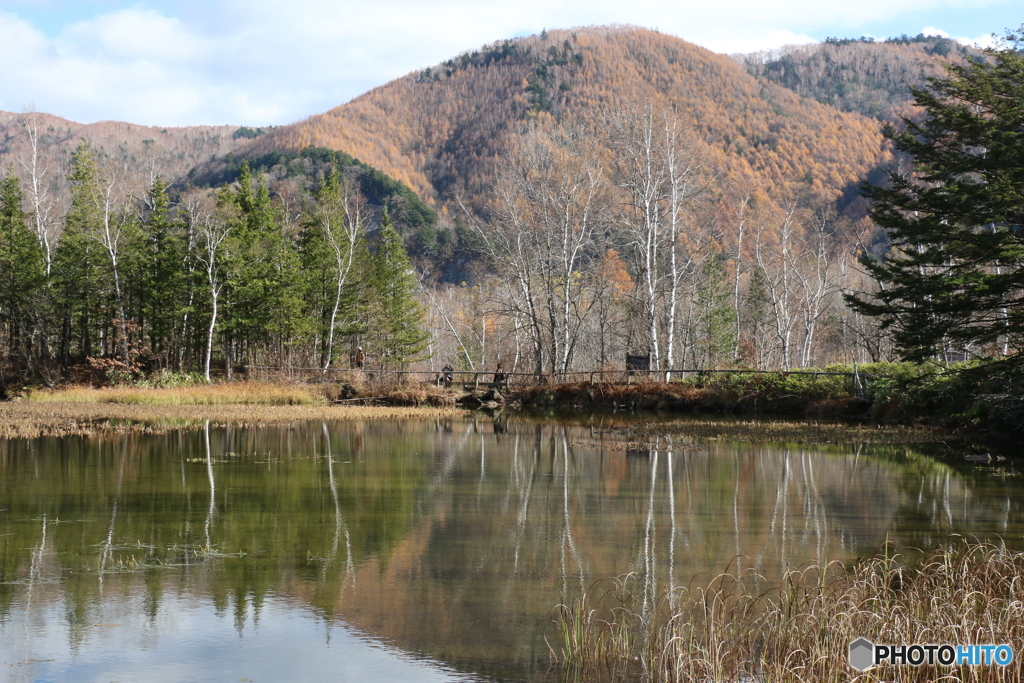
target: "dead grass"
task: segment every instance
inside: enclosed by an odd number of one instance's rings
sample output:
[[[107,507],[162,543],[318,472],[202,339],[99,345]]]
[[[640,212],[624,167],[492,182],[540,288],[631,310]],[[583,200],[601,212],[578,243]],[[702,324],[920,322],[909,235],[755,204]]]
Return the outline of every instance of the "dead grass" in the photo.
[[[55,390],[40,390],[31,392],[27,397],[29,402],[50,403],[106,403],[134,405],[326,405],[328,399],[322,386],[259,382],[232,382],[213,384],[198,384],[180,387],[162,388],[136,387],[107,387],[99,388],[76,386]]]
[[[0,439],[90,435],[104,431],[165,432],[172,429],[200,426],[208,419],[215,424],[248,424],[277,423],[310,420],[362,420],[445,417],[467,414],[464,410],[453,408],[421,407],[280,405],[145,404],[82,402],[35,402],[22,401],[0,403]]]
[[[953,539],[913,567],[906,566],[905,557],[880,555],[860,562],[848,570],[837,564],[789,572],[779,586],[764,591],[759,577],[722,574],[708,588],[682,589],[664,596],[652,613],[644,615],[639,597],[643,592],[636,575],[607,583],[581,599],[558,606],[559,647],[551,653],[564,669],[566,681],[771,681],[777,683],[812,681],[1020,681],[1024,671],[1016,660],[1011,666],[881,666],[858,675],[848,664],[848,644],[860,637],[883,644],[1010,644],[1018,658],[1024,644],[1024,554],[998,545]]]

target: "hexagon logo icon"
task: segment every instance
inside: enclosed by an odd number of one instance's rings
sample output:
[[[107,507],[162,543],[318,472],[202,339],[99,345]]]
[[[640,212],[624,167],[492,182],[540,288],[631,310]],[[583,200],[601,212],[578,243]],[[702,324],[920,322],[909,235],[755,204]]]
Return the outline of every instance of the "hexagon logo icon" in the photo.
[[[873,666],[874,662],[873,660],[874,644],[862,637],[850,643],[849,648],[849,663],[851,667],[859,671],[865,671]]]

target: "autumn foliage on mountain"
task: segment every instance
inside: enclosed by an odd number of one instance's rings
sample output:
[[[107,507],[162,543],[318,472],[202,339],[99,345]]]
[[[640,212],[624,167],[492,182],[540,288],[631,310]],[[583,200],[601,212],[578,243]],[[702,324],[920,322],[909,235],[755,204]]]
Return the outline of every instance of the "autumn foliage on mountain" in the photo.
[[[781,198],[809,193],[818,199],[836,199],[853,188],[870,170],[887,161],[877,121],[816,102],[776,83],[755,77],[736,61],[665,34],[630,26],[546,32],[538,36],[497,43],[383,85],[337,108],[253,140],[243,153],[263,153],[272,149],[298,150],[311,145],[341,149],[410,185],[425,198],[443,204],[458,195],[472,198],[487,192],[493,181],[496,164],[514,137],[530,119],[548,117],[598,130],[603,120],[627,103],[641,103],[676,111],[692,124],[702,153],[717,173],[718,184],[745,193],[760,191]]]
[[[154,127],[115,121],[81,124],[51,114],[39,112],[18,113],[0,112],[0,170],[9,168],[22,175],[33,158],[32,136],[35,136],[37,174],[45,177],[55,195],[66,195],[66,177],[70,169],[72,156],[80,141],[85,138],[101,160],[108,165],[120,168],[126,179],[135,180],[141,189],[157,174],[169,181],[185,176],[191,168],[214,157],[228,154],[259,131],[231,125],[218,126]]]
[[[830,38],[823,42],[743,55],[737,58],[753,76],[779,84],[801,95],[848,112],[855,112],[897,124],[901,118],[915,113],[910,87],[926,87],[927,79],[945,76],[945,63],[961,64],[968,59],[984,59],[984,53],[978,49],[960,44],[948,38],[920,34],[914,37],[904,36],[878,41],[869,38],[853,39]]]
[[[232,127],[154,128],[107,122],[83,126],[45,114],[0,114],[0,167],[9,169],[0,189],[0,266],[18,277],[0,317],[0,360],[27,377],[99,371],[95,360],[134,374],[161,369],[232,373],[239,366],[318,368],[321,375],[350,363],[361,348],[378,368],[450,364],[475,372],[504,360],[509,371],[566,376],[577,371],[620,368],[625,355],[647,354],[651,371],[725,367],[785,368],[892,358],[892,340],[872,321],[843,307],[842,293],[872,289],[857,260],[889,249],[884,236],[870,223],[859,189],[864,178],[878,183],[894,160],[879,125],[913,111],[909,87],[941,72],[943,61],[977,57],[954,43],[936,38],[839,41],[742,57],[720,55],[655,31],[627,26],[556,31],[492,44],[397,79],[328,112],[266,131]]]

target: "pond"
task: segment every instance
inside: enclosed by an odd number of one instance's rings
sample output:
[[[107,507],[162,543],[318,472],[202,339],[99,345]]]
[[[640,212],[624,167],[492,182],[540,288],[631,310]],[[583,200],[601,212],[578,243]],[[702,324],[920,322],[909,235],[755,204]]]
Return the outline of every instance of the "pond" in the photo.
[[[556,421],[478,416],[440,420],[302,422],[282,425],[210,425],[161,433],[111,432],[87,438],[46,438],[0,442],[0,678],[12,681],[554,681],[548,642],[557,647],[554,606],[605,579],[634,572],[638,599],[653,604],[667,589],[700,584],[721,571],[755,571],[768,580],[808,562],[847,561],[875,552],[887,539],[902,547],[929,548],[952,534],[1004,538],[1012,546],[1024,537],[1022,482],[1010,472],[933,458],[914,448],[856,444],[803,446],[653,437],[641,443],[627,442],[613,417]]]

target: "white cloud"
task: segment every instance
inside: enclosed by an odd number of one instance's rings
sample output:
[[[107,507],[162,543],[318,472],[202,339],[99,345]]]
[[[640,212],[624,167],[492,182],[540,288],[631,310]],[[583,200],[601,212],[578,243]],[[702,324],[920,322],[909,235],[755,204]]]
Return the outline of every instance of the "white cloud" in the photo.
[[[94,55],[101,59],[115,60],[158,60],[167,64],[201,62],[211,54],[210,42],[190,32],[179,19],[162,15],[152,10],[125,9],[70,25],[61,34],[58,41],[63,47],[83,55]]]
[[[988,34],[972,38],[961,36],[953,36],[948,32],[933,26],[924,26],[921,32],[928,36],[936,35],[947,38],[951,38],[962,44],[974,46],[982,48],[997,47],[1001,44],[1001,39],[998,35]]]

